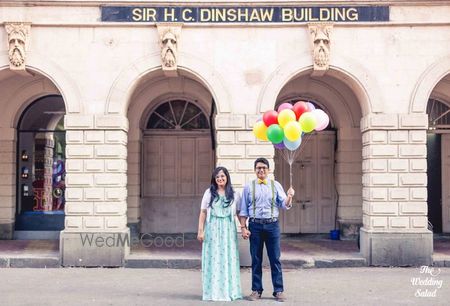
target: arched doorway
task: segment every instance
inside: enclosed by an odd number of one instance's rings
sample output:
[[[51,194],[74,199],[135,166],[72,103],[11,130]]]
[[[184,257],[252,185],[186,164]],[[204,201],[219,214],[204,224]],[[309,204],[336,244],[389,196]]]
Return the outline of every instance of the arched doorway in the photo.
[[[65,112],[65,106],[62,97],[54,95],[40,98],[28,106],[23,112],[20,118],[17,131],[17,174],[15,238],[19,239],[36,238],[57,238],[60,231],[64,229],[65,179],[65,133],[63,119]]]
[[[429,227],[436,233],[450,233],[450,135],[450,99],[445,99],[445,95],[439,95],[439,91],[445,83],[445,79],[441,84],[438,84],[432,94],[432,98],[428,99],[427,112],[429,120],[429,129],[427,135],[427,178],[428,176],[427,188],[428,200],[427,198]],[[447,84],[447,92],[450,88]]]
[[[0,115],[0,167],[1,171],[0,192],[0,239],[27,238],[33,239],[38,238],[57,238],[60,232],[55,228],[62,229],[61,224],[64,220],[64,215],[59,216],[59,225],[49,230],[43,230],[49,224],[36,222],[40,217],[33,218],[32,222],[27,222],[22,218],[35,217],[32,212],[34,205],[30,199],[34,196],[33,185],[33,177],[41,164],[36,165],[34,151],[44,139],[51,139],[51,131],[57,130],[61,131],[62,119],[67,109],[78,110],[77,105],[72,109],[62,97],[63,94],[49,75],[44,75],[40,72],[35,71],[30,67],[29,73],[19,74],[8,69],[0,70],[0,106],[1,110]],[[49,213],[52,200],[47,197],[45,207]],[[48,217],[50,213],[41,214],[42,219]],[[25,194],[29,199],[25,200],[20,197]],[[63,76],[55,71],[50,69],[57,76]],[[31,228],[33,222],[38,227]],[[29,136],[35,133],[31,131],[36,131],[36,136]],[[48,151],[45,157],[52,155]],[[64,153],[64,147],[59,148]],[[26,209],[29,213],[25,217]],[[27,147],[22,149],[23,144]],[[42,202],[39,207],[43,208]],[[22,181],[22,170],[24,177]],[[70,98],[75,97],[69,94]],[[24,203],[23,207],[18,206]],[[50,142],[55,142],[55,138]]]
[[[127,173],[128,207],[127,212],[128,222],[132,235],[151,233],[196,233],[201,200],[204,190],[209,187],[211,171],[215,164],[215,141],[216,135],[214,125],[216,110],[214,99],[208,88],[191,74],[181,71],[178,77],[165,77],[161,71],[157,70],[140,77],[131,96],[127,115],[130,123],[128,135],[128,169]]]
[[[142,189],[143,193],[142,208],[142,219],[141,232],[146,233],[191,233],[196,231],[197,225],[198,204],[205,189],[209,184],[211,170],[214,164],[214,157],[212,148],[211,125],[206,114],[195,102],[184,99],[171,99],[160,104],[149,114],[143,135],[143,162]]]
[[[336,132],[332,121],[325,130],[318,133],[314,132],[303,136],[303,141],[292,167],[293,177],[293,187],[297,192],[296,202],[292,209],[288,212],[281,211],[281,230],[285,233],[324,233],[334,229],[335,225],[336,203],[336,192],[334,178],[334,160]],[[275,150],[275,176],[283,186],[289,186],[289,167],[288,163],[284,161],[280,150]],[[280,102],[293,104],[298,101],[306,101],[313,104],[317,109],[322,109],[317,102],[305,99],[298,98]]]
[[[274,107],[285,102],[294,103],[299,100],[311,102],[317,108],[323,109],[330,117],[330,123],[326,130],[305,135],[300,149],[301,151],[293,165],[293,186],[296,191],[294,208],[287,212],[281,212],[281,230],[285,233],[326,233],[334,229],[340,229],[342,237],[355,239],[362,224],[362,138],[359,124],[363,113],[358,99],[350,86],[346,84],[341,75],[335,71],[320,78],[312,78],[306,71],[291,80],[281,89]],[[275,175],[287,189],[289,184],[288,165],[275,150]]]

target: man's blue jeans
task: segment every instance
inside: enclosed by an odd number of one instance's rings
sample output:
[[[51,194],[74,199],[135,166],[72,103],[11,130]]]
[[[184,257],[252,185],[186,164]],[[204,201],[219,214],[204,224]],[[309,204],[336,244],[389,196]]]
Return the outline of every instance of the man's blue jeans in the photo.
[[[282,270],[280,260],[280,230],[278,221],[266,224],[262,224],[249,221],[249,229],[251,233],[250,238],[250,251],[252,259],[252,291],[263,292],[262,281],[262,271],[263,249],[265,243],[270,263],[273,288],[274,293],[277,292],[283,292],[283,283]]]

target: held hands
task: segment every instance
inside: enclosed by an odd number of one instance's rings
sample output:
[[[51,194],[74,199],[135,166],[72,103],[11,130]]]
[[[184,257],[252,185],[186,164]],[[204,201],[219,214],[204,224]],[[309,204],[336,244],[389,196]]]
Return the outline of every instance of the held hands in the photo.
[[[247,228],[243,227],[242,229],[242,233],[241,234],[243,239],[246,240],[250,237],[251,233]]]

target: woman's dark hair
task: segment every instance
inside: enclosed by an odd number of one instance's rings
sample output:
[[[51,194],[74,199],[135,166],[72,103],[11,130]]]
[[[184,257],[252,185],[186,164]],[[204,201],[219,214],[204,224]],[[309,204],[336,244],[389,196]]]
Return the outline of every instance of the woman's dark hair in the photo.
[[[220,171],[223,171],[227,179],[227,181],[225,187],[225,192],[226,202],[227,204],[223,207],[227,207],[231,205],[231,203],[234,199],[234,192],[233,188],[231,184],[231,179],[228,170],[224,167],[216,167],[212,173],[210,189],[211,197],[209,205],[211,208],[214,201],[219,195],[218,194],[218,186],[216,182],[216,177]]]
[[[256,169],[256,165],[259,163],[263,163],[264,164],[269,168],[270,168],[269,163],[269,161],[265,158],[260,157],[262,158],[257,158],[254,163],[254,169]]]

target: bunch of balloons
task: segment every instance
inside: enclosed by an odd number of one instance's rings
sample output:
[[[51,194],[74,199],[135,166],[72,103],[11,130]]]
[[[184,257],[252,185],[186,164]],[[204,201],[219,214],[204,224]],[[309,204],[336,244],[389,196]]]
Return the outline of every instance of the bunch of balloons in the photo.
[[[284,103],[279,106],[277,111],[273,110],[266,111],[263,115],[255,124],[252,131],[257,138],[264,141],[269,141],[274,145],[276,149],[287,149],[291,151],[295,151],[299,148],[302,141],[302,135],[314,131],[320,131],[325,129],[329,123],[329,117],[322,109],[316,109],[312,103],[300,101],[293,105],[289,103]]]

